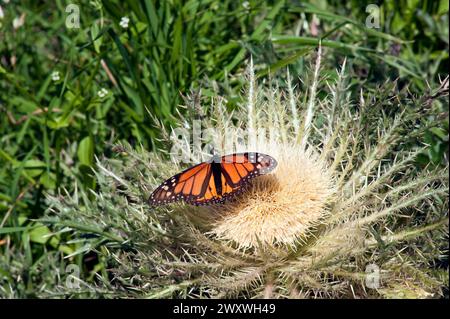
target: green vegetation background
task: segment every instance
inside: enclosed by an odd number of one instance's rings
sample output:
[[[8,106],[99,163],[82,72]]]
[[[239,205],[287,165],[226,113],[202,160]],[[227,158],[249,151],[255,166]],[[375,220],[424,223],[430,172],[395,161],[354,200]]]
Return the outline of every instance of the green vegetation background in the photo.
[[[80,28],[66,28],[68,1],[0,1],[0,297],[39,297],[45,289],[50,289],[60,273],[65,273],[66,257],[83,248],[76,242],[67,242],[62,233],[51,237],[52,228],[37,221],[47,209],[45,193],[74,192],[74,184],[87,189],[97,187],[91,171],[96,156],[110,156],[114,151],[114,142],[125,141],[153,150],[157,149],[159,132],[155,122],[156,117],[169,127],[177,124],[176,113],[184,102],[182,97],[200,90],[203,97],[212,96],[217,88],[227,99],[227,108],[233,109],[245,84],[239,76],[244,70],[249,57],[253,57],[258,77],[284,77],[287,67],[298,86],[302,88],[301,77],[308,66],[306,56],[316,48],[321,39],[325,50],[325,62],[332,71],[345,57],[349,58],[352,75],[350,90],[358,91],[362,87],[373,92],[386,81],[398,80],[400,87],[408,86],[412,94],[420,96],[426,88],[448,74],[448,1],[293,1],[178,0],[158,1],[73,1],[80,9]],[[417,163],[420,167],[448,165],[448,105],[442,105],[443,118],[438,118],[422,142],[430,146]],[[92,280],[96,272],[106,272],[106,266],[93,254],[79,254],[74,258],[82,270],[81,276],[87,281]],[[380,29],[366,27],[367,6],[374,3],[380,8]],[[122,17],[129,17],[128,28],[121,26]]]

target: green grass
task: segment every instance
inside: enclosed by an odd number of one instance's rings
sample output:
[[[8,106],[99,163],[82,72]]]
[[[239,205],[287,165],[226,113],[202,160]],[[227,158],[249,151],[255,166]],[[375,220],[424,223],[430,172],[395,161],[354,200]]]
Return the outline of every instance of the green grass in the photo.
[[[51,223],[45,226],[39,221],[48,207],[45,194],[73,193],[75,184],[85,191],[99,187],[92,169],[95,157],[111,156],[115,142],[125,141],[148,150],[157,150],[161,145],[157,119],[167,127],[176,125],[178,106],[185,103],[183,96],[200,90],[204,100],[219,93],[227,98],[227,109],[234,109],[240,100],[240,93],[246,82],[239,76],[244,70],[247,61],[252,55],[260,81],[268,77],[281,79],[287,67],[297,86],[306,88],[297,77],[306,73],[310,54],[320,42],[326,51],[326,69],[333,70],[345,57],[349,58],[351,77],[348,90],[354,93],[362,87],[375,94],[382,82],[397,80],[400,87],[408,86],[414,96],[422,96],[427,89],[427,81],[432,87],[448,74],[448,1],[386,1],[380,4],[381,26],[379,30],[365,27],[366,6],[372,2],[350,1],[344,5],[339,1],[315,1],[307,4],[294,1],[248,1],[248,5],[230,0],[150,1],[80,1],[80,29],[65,28],[67,1],[43,2],[28,1],[0,3],[4,16],[0,21],[0,272],[0,295],[15,297],[39,296],[43,285],[51,285],[55,278],[53,269],[64,269],[67,255],[100,247],[103,242],[99,241],[91,248],[76,242],[68,242],[66,231],[48,238],[53,231]],[[427,152],[418,157],[417,167],[448,165],[448,119],[444,117],[430,118],[431,124],[420,142],[429,145]],[[89,263],[89,255],[77,254],[76,260],[88,277],[97,272],[105,272],[104,263],[96,257]],[[130,18],[129,28],[124,29],[119,26],[122,15]],[[437,102],[433,106],[448,114],[448,105]],[[15,28],[12,23],[24,13],[23,25]],[[103,87],[109,91],[104,98],[97,94]],[[53,82],[52,74],[59,71],[60,79]],[[108,230],[90,230],[96,233]]]

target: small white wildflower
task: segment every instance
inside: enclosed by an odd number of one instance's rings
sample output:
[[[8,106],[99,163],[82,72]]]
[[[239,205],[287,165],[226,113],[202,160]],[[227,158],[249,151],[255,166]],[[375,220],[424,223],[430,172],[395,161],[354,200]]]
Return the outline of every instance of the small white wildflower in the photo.
[[[52,71],[51,77],[52,81],[59,81],[60,79],[60,75],[58,71],[54,71],[53,73]]]
[[[242,4],[243,7],[248,10],[250,7],[250,3],[248,1],[244,1]]]
[[[128,29],[128,25],[130,20],[129,18],[125,16],[126,17],[122,17],[120,22],[119,24],[121,27],[126,29],[127,27]]]
[[[105,97],[108,93],[108,92],[109,91],[104,88],[103,88],[97,92],[98,96],[101,98]]]
[[[13,21],[13,28],[16,29],[17,29],[23,26],[25,22],[25,19],[26,15],[27,14],[23,13],[19,16],[21,17],[15,17]]]

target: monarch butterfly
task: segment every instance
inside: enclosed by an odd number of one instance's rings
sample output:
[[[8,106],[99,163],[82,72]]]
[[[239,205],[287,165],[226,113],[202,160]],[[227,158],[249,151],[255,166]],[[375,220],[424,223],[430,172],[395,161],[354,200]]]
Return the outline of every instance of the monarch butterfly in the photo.
[[[271,172],[277,165],[277,161],[272,157],[265,154],[253,152],[226,155],[221,157],[216,155],[208,162],[203,162],[187,169],[173,176],[160,185],[151,195],[148,201],[152,205],[160,205],[182,200],[190,204],[197,205],[203,205],[213,203],[222,203],[228,198],[241,192],[252,178]]]

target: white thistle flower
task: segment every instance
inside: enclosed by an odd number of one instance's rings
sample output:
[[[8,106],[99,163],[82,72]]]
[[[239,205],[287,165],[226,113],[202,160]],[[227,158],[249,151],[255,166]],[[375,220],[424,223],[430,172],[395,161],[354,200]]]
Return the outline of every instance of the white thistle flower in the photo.
[[[127,29],[128,27],[128,26],[130,19],[128,17],[124,16],[125,17],[122,17],[120,22],[119,24],[122,28]]]

